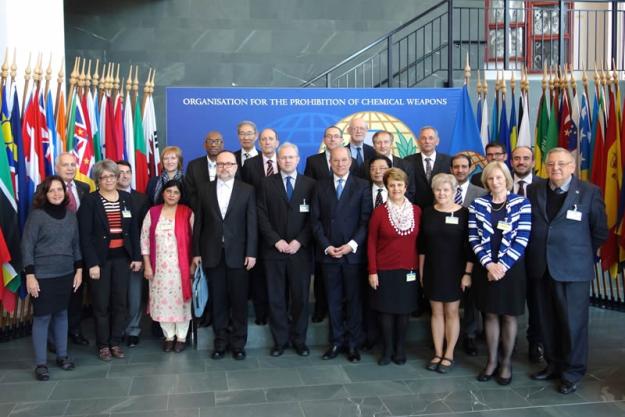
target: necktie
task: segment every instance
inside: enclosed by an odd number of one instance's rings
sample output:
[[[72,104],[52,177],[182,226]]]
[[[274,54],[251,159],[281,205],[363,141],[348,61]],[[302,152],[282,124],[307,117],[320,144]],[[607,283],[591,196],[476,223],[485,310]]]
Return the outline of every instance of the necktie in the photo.
[[[242,161],[242,164],[240,165],[244,165],[245,161],[250,158],[250,154],[246,152],[245,154],[244,152],[244,157]]]
[[[268,160],[267,163],[266,175],[269,176],[273,175],[274,173],[273,164],[271,160]]]
[[[382,189],[383,188],[378,188],[376,197],[375,202],[375,208],[383,204]]]
[[[362,154],[362,148],[360,147],[356,147],[357,155],[356,159],[358,167],[362,166],[364,162]]]
[[[557,194],[563,194],[564,192],[564,190],[562,188],[558,187],[556,187],[554,191]]]
[[[518,183],[518,189],[517,194],[521,196],[525,196],[526,195],[525,190],[525,181],[523,180],[519,180]]]
[[[430,181],[432,173],[432,171],[431,158],[425,158],[426,166],[426,170],[425,172],[427,180]]]
[[[336,188],[336,193],[337,199],[340,199],[341,195],[343,191],[343,181],[345,181],[341,178],[338,179],[338,184]]]
[[[77,210],[77,203],[73,190],[73,186],[74,186],[73,182],[71,182],[67,184],[67,190],[69,201],[69,203],[67,207],[70,211],[75,213]]]
[[[287,176],[286,179],[286,191],[288,200],[290,201],[292,197],[293,191],[292,183],[291,182],[292,178],[291,176]]]
[[[457,188],[457,190],[454,198],[454,202],[457,204],[462,205],[463,200],[462,197],[462,189],[459,185]]]

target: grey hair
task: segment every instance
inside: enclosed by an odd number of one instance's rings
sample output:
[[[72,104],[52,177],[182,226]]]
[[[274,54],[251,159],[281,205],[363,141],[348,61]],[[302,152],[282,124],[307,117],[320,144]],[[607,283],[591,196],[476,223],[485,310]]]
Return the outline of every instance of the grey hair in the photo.
[[[100,178],[104,171],[108,171],[112,173],[117,177],[119,176],[119,169],[117,164],[113,161],[109,159],[105,159],[96,163],[94,167],[93,173],[95,181],[99,185]]]
[[[277,154],[280,155],[281,150],[284,148],[290,147],[290,148],[294,149],[298,157],[299,155],[299,149],[297,145],[293,143],[289,142],[284,142],[278,149]]]
[[[433,130],[434,134],[435,134],[436,138],[439,138],[439,134],[437,129],[435,127],[428,125],[424,126],[419,129],[419,137],[420,137],[423,131],[426,130]]]
[[[432,178],[431,185],[432,190],[434,190],[442,185],[446,183],[450,185],[451,188],[454,192],[458,186],[456,178],[452,174],[444,173],[439,173]]]
[[[247,120],[243,120],[237,124],[237,133],[241,127],[241,126],[245,125],[249,125],[253,127],[255,134],[257,131],[257,127],[255,123],[251,121]]]

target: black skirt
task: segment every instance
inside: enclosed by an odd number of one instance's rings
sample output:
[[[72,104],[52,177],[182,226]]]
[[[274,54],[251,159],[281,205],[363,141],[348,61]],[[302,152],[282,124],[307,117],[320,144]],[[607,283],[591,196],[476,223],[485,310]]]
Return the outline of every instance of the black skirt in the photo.
[[[519,316],[524,314],[525,310],[526,290],[526,282],[525,261],[522,256],[506,273],[503,279],[492,282],[487,280],[487,270],[480,265],[479,262],[475,264],[472,277],[472,284],[476,300],[476,305],[479,310],[485,313],[491,313],[501,315]]]
[[[40,289],[38,298],[31,298],[33,304],[34,316],[44,316],[49,314],[53,314],[68,308],[72,290],[74,273],[68,275],[56,278],[50,278],[38,279]]]
[[[372,309],[383,313],[396,314],[409,314],[417,308],[417,294],[419,282],[418,271],[413,271],[415,274],[415,280],[411,281],[407,281],[407,274],[412,272],[408,270],[392,270],[388,271],[378,271],[378,277],[379,287],[375,290],[368,284],[370,300],[370,305]]]

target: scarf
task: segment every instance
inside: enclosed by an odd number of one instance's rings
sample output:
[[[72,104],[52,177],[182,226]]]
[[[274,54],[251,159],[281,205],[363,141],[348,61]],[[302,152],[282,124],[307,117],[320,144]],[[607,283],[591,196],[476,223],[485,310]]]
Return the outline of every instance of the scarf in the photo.
[[[183,175],[181,170],[177,170],[173,178],[170,178],[167,172],[163,171],[159,177],[156,183],[153,198],[153,203],[158,204],[162,204],[163,200],[161,195],[163,187],[168,181],[172,180],[176,180],[182,182]]]
[[[181,279],[182,292],[184,301],[190,300],[192,291],[191,290],[190,261],[191,263],[191,227],[189,222],[192,211],[189,207],[178,203],[175,215],[174,233],[176,240],[178,252],[178,260]],[[151,220],[149,239],[150,243],[150,263],[154,272],[156,271],[156,246],[155,231],[164,205],[160,204],[151,208],[149,212]]]

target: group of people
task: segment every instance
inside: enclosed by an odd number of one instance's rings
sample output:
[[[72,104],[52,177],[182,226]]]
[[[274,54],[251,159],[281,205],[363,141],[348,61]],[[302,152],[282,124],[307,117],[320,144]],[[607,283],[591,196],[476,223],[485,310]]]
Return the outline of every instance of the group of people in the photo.
[[[430,309],[434,355],[425,364],[426,369],[444,374],[453,370],[455,347],[461,336],[466,353],[477,356],[476,337],[483,326],[489,358],[476,379],[508,385],[512,378],[511,358],[517,338],[517,319],[528,308],[529,358],[536,363],[545,358],[548,367],[532,375],[535,380],[560,379],[559,392],[572,393],[587,370],[589,283],[593,279],[595,255],[607,235],[605,211],[599,189],[575,177],[575,157],[564,148],[554,148],[546,155],[547,179],[534,176],[532,149],[520,146],[509,156],[498,143],[486,146],[487,163],[480,175],[469,176],[475,167],[469,154],[450,156],[437,152],[438,132],[431,126],[420,128],[418,140],[420,152],[403,159],[393,155],[393,133],[378,130],[372,137],[373,146],[364,143],[369,130],[365,120],[354,117],[347,128],[349,143],[344,147],[343,131],[334,125],[324,129],[324,151],[306,159],[304,174],[298,173],[300,158],[296,144],[281,143],[275,129],[258,130],[252,121],[243,121],[236,126],[242,149],[234,152],[225,151],[222,133],[210,131],[203,142],[207,154],[190,162],[184,174],[181,149],[169,146],[162,151],[162,174],[150,180],[146,196],[130,188],[130,167],[126,162],[100,161],[95,168],[96,191],[88,195],[76,179],[72,154],[62,154],[57,161],[58,176],[48,177],[37,192],[22,241],[29,292],[34,299],[33,340],[37,379],[47,379],[46,352],[48,333],[54,336],[58,365],[65,370],[74,366],[67,354],[67,333],[76,344],[85,341],[73,316],[79,291],[88,281],[95,316],[98,356],[104,360],[123,357],[122,338],[132,347],[139,343],[142,277],[149,280],[149,314],[163,330],[163,351],[184,351],[191,313],[191,277],[197,268],[204,269],[211,295],[203,321],[213,324],[214,342],[211,359],[222,359],[229,350],[236,361],[246,359],[248,298],[252,299],[258,325],[269,324],[274,341],[270,356],[279,357],[290,345],[300,357],[311,354],[306,344],[311,276],[314,280],[314,322],[329,318],[329,346],[321,358],[329,361],[344,352],[351,363],[361,361],[360,351],[382,345],[378,365],[406,363],[406,337],[410,315]]]

